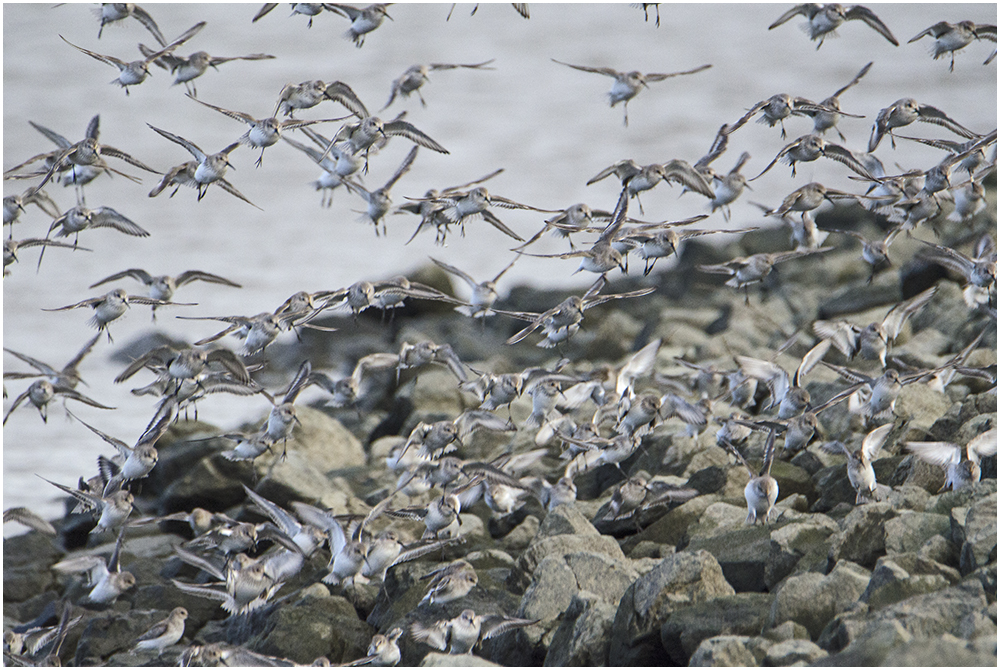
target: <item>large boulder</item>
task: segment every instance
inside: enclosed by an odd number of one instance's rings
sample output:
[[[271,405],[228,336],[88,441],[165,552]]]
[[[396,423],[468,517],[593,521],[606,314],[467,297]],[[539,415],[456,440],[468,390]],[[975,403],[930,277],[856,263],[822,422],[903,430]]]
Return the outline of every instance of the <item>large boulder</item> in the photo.
[[[778,590],[771,609],[768,627],[773,627],[786,621],[794,621],[806,627],[813,639],[817,638],[824,627],[834,616],[851,608],[864,592],[870,578],[870,573],[860,566],[847,561],[840,561],[828,575],[809,572],[789,577]]]
[[[720,635],[758,635],[766,625],[774,595],[762,593],[737,593],[731,596],[723,596],[692,605],[669,613],[661,626],[660,635],[664,650],[674,665],[686,665],[703,640]]]

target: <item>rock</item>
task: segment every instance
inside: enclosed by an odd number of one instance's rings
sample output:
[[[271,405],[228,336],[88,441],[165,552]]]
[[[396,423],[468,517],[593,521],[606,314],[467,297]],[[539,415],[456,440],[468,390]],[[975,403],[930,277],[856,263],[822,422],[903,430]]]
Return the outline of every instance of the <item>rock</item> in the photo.
[[[114,613],[108,616],[94,617],[83,626],[76,649],[75,665],[92,665],[92,659],[104,659],[116,652],[128,650],[134,643],[136,638],[168,615],[169,611],[146,610],[148,611],[130,610],[126,613]]]
[[[840,530],[838,524],[824,515],[812,514],[802,519],[774,529],[770,535],[771,540],[776,544],[782,555],[798,557],[792,570],[793,574],[805,571],[825,572],[828,564],[828,557],[833,536]],[[777,575],[778,571],[771,570],[770,575]]]
[[[691,657],[689,665],[693,667],[722,667],[757,666],[758,662],[749,647],[750,638],[743,636],[719,636],[703,640]]]
[[[957,570],[919,557],[913,553],[880,558],[865,590],[859,599],[873,610],[904,600],[912,596],[932,592],[957,583],[960,577]]]
[[[686,546],[688,539],[688,531],[700,518],[707,508],[711,505],[720,501],[716,495],[703,495],[694,498],[671,510],[657,521],[634,536],[625,540],[622,546],[627,552],[639,542],[648,541],[658,544],[666,544],[681,547]]]
[[[969,574],[981,566],[997,562],[997,493],[993,494],[973,504],[966,515],[964,526],[964,542],[961,549],[959,564],[960,569],[963,575]]]
[[[931,497],[927,490],[918,486],[904,484],[891,489],[885,501],[891,505],[895,510],[911,510],[919,512],[928,511],[927,508],[931,501]]]
[[[579,591],[573,597],[552,637],[544,662],[544,666],[601,666],[607,664],[611,630],[617,606],[594,594],[586,591]]]
[[[941,514],[932,514],[917,512],[903,511],[896,517],[885,521],[885,547],[887,555],[891,556],[897,554],[917,551],[931,537],[935,535],[947,535],[950,528],[950,520],[948,516]]]
[[[885,553],[885,537],[884,524],[898,514],[886,503],[869,503],[853,509],[841,523],[841,531],[834,535],[830,551],[831,562],[846,560],[854,562],[866,567],[873,567],[877,559]]]
[[[816,492],[810,474],[804,469],[784,460],[775,459],[772,465],[771,475],[775,478],[779,485],[779,500],[794,494],[800,494],[811,500],[816,499]]]
[[[948,490],[930,498],[926,511],[937,514],[948,514],[954,507],[968,507],[975,501],[997,493],[997,479],[987,479],[962,488],[957,491]]]
[[[898,645],[893,651],[891,659],[893,665],[901,667],[995,667],[997,662],[996,637],[991,640],[979,638],[972,642],[949,635],[945,635],[938,639],[916,640]]]
[[[609,664],[634,665],[664,664],[666,660],[662,647],[647,636],[654,631],[658,632],[668,614],[683,607],[717,597],[735,594],[733,588],[725,581],[722,570],[717,561],[706,551],[684,551],[669,557],[629,586],[622,597],[613,625]]]
[[[843,614],[830,623],[817,641],[820,646],[835,654],[827,662],[838,665],[876,665],[890,658],[894,648],[911,640],[924,640],[935,639],[945,634],[958,634],[965,618],[987,606],[986,596],[979,580],[967,580],[956,585],[923,595],[918,595],[875,611],[865,611]]]
[[[713,555],[721,567],[726,580],[737,593],[749,591],[763,592],[772,588],[791,572],[799,558],[796,553],[785,551],[771,537],[771,529],[766,526],[741,527],[707,537],[694,537],[686,551],[706,550]]]
[[[860,566],[846,561],[840,561],[828,575],[806,573],[790,577],[780,586],[771,609],[768,628],[790,620],[799,623],[806,627],[813,639],[817,638],[825,625],[835,616],[851,607],[863,593],[869,581],[870,573]]]
[[[269,655],[284,657],[300,663],[308,663],[320,656],[325,656],[335,663],[352,660],[365,655],[371,636],[377,631],[370,625],[360,620],[355,609],[348,600],[340,596],[332,596],[323,584],[316,584],[303,591],[295,601],[286,603],[270,611],[264,631],[252,645],[252,650]]]
[[[420,663],[420,667],[502,667],[496,664],[471,654],[459,654],[453,655],[437,652],[429,652]]]
[[[560,505],[546,515],[539,527],[538,537],[551,537],[561,535],[571,535],[594,536],[600,534],[587,518],[573,505]]]
[[[661,642],[673,665],[686,665],[703,640],[722,635],[744,635],[751,636],[759,634],[766,624],[774,595],[760,593],[736,593],[735,595],[719,597],[676,610],[666,616],[660,630]]]
[[[775,642],[780,642],[795,639],[809,640],[810,636],[808,630],[802,625],[792,621],[787,621],[764,632],[762,636]]]
[[[814,664],[821,659],[828,656],[827,652],[811,641],[799,639],[792,639],[777,643],[768,648],[763,665],[773,667],[783,667],[795,665]]]

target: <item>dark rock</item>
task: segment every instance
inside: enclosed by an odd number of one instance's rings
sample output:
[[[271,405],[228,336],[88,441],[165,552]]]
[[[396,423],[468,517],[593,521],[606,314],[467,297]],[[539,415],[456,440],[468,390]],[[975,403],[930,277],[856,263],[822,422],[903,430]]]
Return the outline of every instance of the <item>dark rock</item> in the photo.
[[[692,605],[667,614],[660,630],[661,642],[673,665],[686,665],[697,648],[704,639],[721,635],[758,635],[766,625],[774,595],[760,593],[738,593],[731,596],[723,596]]]
[[[877,559],[885,553],[885,537],[884,524],[890,519],[896,516],[896,512],[886,503],[873,503],[863,505],[852,510],[842,522],[841,531],[834,536],[830,552],[830,561],[835,562],[846,559],[866,567],[873,567]]]
[[[896,603],[912,596],[932,592],[957,583],[960,577],[958,571],[910,553],[880,558],[864,593],[860,596],[860,601],[867,603],[872,611]]]
[[[768,628],[790,620],[803,624],[814,640],[832,618],[852,606],[864,592],[871,574],[859,565],[841,560],[827,576],[809,572],[789,577],[778,590],[771,609]]]
[[[617,607],[603,598],[586,591],[580,591],[575,594],[563,613],[559,624],[552,636],[544,662],[544,666],[601,666],[607,663],[612,625]]]
[[[969,574],[981,566],[997,562],[997,494],[995,493],[974,503],[966,514],[964,526],[964,542],[961,549],[959,566],[963,575]]]
[[[613,625],[609,664],[620,665],[635,665],[664,664],[667,660],[659,640],[651,640],[651,634],[658,634],[667,614],[688,605],[735,593],[731,586],[725,581],[722,570],[717,561],[707,551],[684,551],[669,557],[629,586],[622,597]]]
[[[771,589],[791,572],[799,558],[797,553],[785,551],[771,537],[771,528],[764,526],[741,528],[704,538],[693,538],[686,551],[706,550],[717,560],[727,581],[737,593],[748,592],[763,592]]]
[[[897,554],[917,551],[931,537],[935,535],[946,536],[950,528],[950,518],[943,514],[932,514],[917,512],[903,511],[896,517],[885,521],[885,543],[886,553],[890,556]]]

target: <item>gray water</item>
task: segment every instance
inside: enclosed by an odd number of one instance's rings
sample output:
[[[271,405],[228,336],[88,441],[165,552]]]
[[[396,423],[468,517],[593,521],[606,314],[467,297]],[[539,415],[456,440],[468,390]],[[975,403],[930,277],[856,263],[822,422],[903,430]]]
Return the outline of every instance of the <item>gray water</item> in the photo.
[[[530,4],[531,20],[521,19],[508,4],[459,5],[446,23],[450,5],[395,4],[391,16],[358,50],[343,35],[348,22],[335,15],[289,17],[287,4],[251,24],[259,5],[145,5],[169,40],[202,19],[207,28],[177,51],[183,56],[200,49],[221,57],[267,51],[276,60],[228,63],[196,80],[199,100],[266,117],[284,84],[318,78],[347,82],[374,113],[388,99],[391,81],[414,63],[495,61],[493,71],[435,71],[423,91],[427,108],[413,95],[380,114],[387,119],[406,108],[409,121],[449,149],[446,157],[422,148],[413,169],[393,189],[394,202],[474,179],[502,167],[506,172],[488,183],[489,192],[546,209],[561,209],[577,202],[611,210],[620,188],[613,178],[587,188],[587,179],[623,157],[645,164],[679,158],[694,162],[707,151],[720,125],[734,122],[753,104],[781,91],[819,101],[847,83],[868,60],[875,63],[865,80],[842,97],[843,110],[867,117],[841,121],[848,149],[864,150],[876,112],[904,96],[941,108],[962,124],[983,134],[996,126],[996,65],[981,66],[995,45],[978,41],[957,55],[955,72],[927,55],[932,40],[905,41],[939,20],[996,23],[996,4],[870,5],[903,44],[897,49],[858,20],[846,24],[818,50],[799,29],[801,16],[769,32],[766,27],[791,5],[662,5],[660,28],[629,5]],[[241,290],[195,282],[176,296],[199,307],[163,310],[157,328],[190,341],[213,333],[216,323],[177,321],[173,315],[247,315],[273,309],[295,291],[339,288],[362,279],[384,279],[425,265],[430,254],[486,278],[509,263],[512,241],[481,221],[472,222],[464,239],[452,233],[445,248],[435,246],[432,232],[405,244],[417,222],[411,215],[388,217],[389,236],[376,238],[370,224],[358,222],[362,201],[338,189],[331,209],[320,208],[320,195],[309,186],[321,170],[288,144],[268,148],[261,169],[255,169],[256,151],[236,150],[228,178],[261,212],[213,187],[200,203],[192,189],[147,198],[157,178],[111,158],[110,164],[142,179],[142,185],[104,176],[86,188],[88,207],[111,206],[152,233],[142,240],[107,230],[85,231],[79,241],[94,253],[50,249],[36,275],[37,249],[25,250],[4,283],[4,346],[61,367],[89,339],[89,311],[41,312],[92,297],[116,285],[87,289],[92,282],[129,267],[169,275],[196,268],[241,282]],[[100,40],[93,5],[4,4],[4,168],[54,147],[26,123],[31,119],[77,142],[93,114],[101,113],[101,140],[161,170],[191,159],[187,152],[146,128],[146,122],[185,137],[211,153],[236,140],[246,127],[186,99],[167,72],[154,67],[152,78],[126,93],[109,84],[116,70],[69,47],[58,35],[84,48],[129,60],[138,57],[136,42],[153,44],[151,35],[134,19],[106,27]],[[34,474],[68,484],[93,471],[96,457],[109,448],[54,404],[47,425],[30,406],[17,409],[4,429],[4,507],[27,504],[43,514],[56,515],[58,492]],[[118,408],[112,413],[73,403],[73,410],[91,424],[130,443],[151,417],[152,403],[111,382],[120,365],[108,363],[114,347],[102,340],[81,367],[86,394]],[[734,205],[732,227],[763,223],[754,201],[772,205],[809,180],[856,193],[863,189],[840,164],[822,160],[800,165],[795,180],[784,165],[774,168]],[[629,127],[623,127],[621,107],[608,108],[609,78],[570,69],[549,60],[648,72],[673,72],[711,63],[711,70],[650,85],[629,104]],[[754,156],[743,172],[756,175],[784,145],[777,128],[751,123],[732,136],[729,149],[713,166],[727,172],[744,149]],[[524,258],[505,277],[500,291],[517,283],[576,288],[594,279],[571,274],[579,261]],[[707,211],[704,198],[662,184],[642,197],[646,220],[680,219]],[[228,429],[267,412],[266,400],[216,397],[201,403],[202,418]],[[944,156],[937,150],[903,140],[895,151],[885,140],[876,152],[888,166],[929,168]],[[372,159],[368,187],[384,184],[411,147],[399,138]],[[138,306],[111,327],[117,345],[150,330],[149,310]],[[548,215],[498,209],[501,219],[527,239]],[[14,238],[43,237],[51,221],[31,206],[15,227]],[[50,184],[46,189],[64,211],[75,204],[72,190]],[[298,116],[327,119],[347,112],[326,102]],[[916,123],[903,134],[952,138],[946,130]],[[787,119],[788,142],[811,129],[810,119]],[[546,238],[535,246],[536,253],[564,252],[566,243]],[[11,381],[4,410],[29,382]],[[3,194],[20,193],[32,182],[7,182]],[[4,371],[28,367],[4,355]],[[718,212],[700,227],[727,225]],[[124,279],[119,285],[142,295],[139,283]],[[319,131],[331,136],[338,126],[327,123]]]

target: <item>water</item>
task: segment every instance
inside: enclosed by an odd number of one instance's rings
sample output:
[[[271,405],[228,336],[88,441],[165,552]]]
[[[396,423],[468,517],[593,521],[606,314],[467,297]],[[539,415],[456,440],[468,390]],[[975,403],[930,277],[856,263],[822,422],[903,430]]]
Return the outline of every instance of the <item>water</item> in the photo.
[[[841,121],[849,149],[864,150],[877,111],[904,96],[938,107],[974,131],[987,132],[996,126],[996,65],[981,66],[994,45],[977,41],[958,55],[955,72],[929,56],[930,39],[907,45],[904,41],[940,20],[996,23],[996,5],[871,5],[904,45],[896,48],[859,21],[847,23],[819,50],[799,31],[800,17],[770,32],[766,29],[786,5],[663,5],[660,28],[629,5],[530,4],[531,20],[524,20],[507,4],[485,4],[470,18],[471,5],[459,5],[446,23],[449,5],[392,5],[389,20],[358,49],[342,36],[348,22],[332,14],[289,18],[285,4],[252,25],[258,5],[147,5],[168,40],[203,19],[208,27],[177,51],[232,56],[261,52],[275,54],[276,60],[226,63],[197,80],[199,100],[266,117],[283,84],[317,78],[347,82],[374,113],[387,101],[391,82],[413,63],[473,63],[495,58],[492,71],[453,70],[432,73],[423,91],[427,108],[413,95],[380,114],[386,119],[408,109],[408,120],[451,150],[447,157],[422,148],[413,169],[392,189],[395,203],[506,168],[487,185],[492,193],[543,208],[558,210],[580,201],[611,210],[619,192],[614,178],[586,188],[588,178],[624,157],[644,164],[681,158],[693,163],[707,151],[720,125],[734,122],[754,103],[780,92],[821,101],[843,85],[869,60],[875,63],[865,79],[841,98],[844,110],[868,117]],[[141,295],[142,285],[129,280],[90,290],[86,286],[126,267],[171,274],[198,268],[242,283],[241,290],[195,282],[176,297],[200,306],[162,311],[157,327],[174,336],[195,339],[212,334],[215,323],[177,321],[173,315],[253,314],[274,308],[295,291],[343,287],[361,279],[385,278],[418,268],[431,254],[485,278],[507,265],[513,241],[478,220],[464,239],[453,233],[442,250],[428,233],[405,245],[418,221],[408,214],[388,218],[389,236],[376,238],[370,224],[359,223],[360,200],[339,189],[329,210],[309,185],[321,171],[297,151],[282,142],[266,151],[262,168],[255,169],[256,152],[237,150],[227,179],[265,211],[259,211],[213,187],[200,203],[192,189],[147,198],[156,178],[112,158],[110,164],[143,180],[143,184],[103,177],[87,187],[87,205],[113,207],[152,233],[143,240],[108,230],[85,231],[79,242],[94,253],[50,249],[36,275],[37,249],[27,250],[4,283],[4,346],[62,367],[91,335],[88,310],[48,313],[38,308],[68,305],[119,285]],[[146,128],[146,122],[185,137],[211,153],[236,140],[246,127],[187,99],[163,69],[129,93],[108,84],[116,70],[69,47],[59,37],[100,53],[136,59],[136,42],[153,43],[150,34],[134,19],[106,27],[100,41],[92,5],[7,4],[4,8],[4,169],[53,147],[26,123],[30,119],[78,141],[94,113],[101,113],[101,140],[163,170],[191,159],[187,152]],[[45,425],[31,406],[17,409],[4,430],[4,507],[27,504],[47,516],[58,513],[57,492],[34,473],[71,485],[109,448],[83,427],[66,418],[56,402]],[[88,385],[82,392],[119,409],[111,413],[72,403],[83,420],[128,442],[135,441],[152,414],[152,403],[111,382],[120,365],[107,362],[114,347],[102,340],[80,369]],[[810,180],[857,193],[862,188],[841,165],[824,160],[799,165],[796,179],[778,165],[733,206],[733,227],[762,223],[752,200],[771,205]],[[629,128],[623,127],[621,107],[607,107],[612,79],[559,66],[550,61],[668,73],[711,63],[709,71],[652,84],[629,104]],[[757,174],[784,145],[777,129],[751,123],[736,133],[715,168],[727,172],[744,149],[754,156],[743,172]],[[505,276],[501,291],[517,282],[578,288],[593,277],[570,276],[579,262],[524,258]],[[705,199],[662,184],[642,197],[647,220],[678,219],[706,211]],[[267,412],[266,400],[217,397],[202,404],[202,417],[228,429]],[[940,151],[903,140],[895,152],[885,140],[877,152],[887,165],[928,168],[944,157]],[[396,139],[371,162],[368,187],[383,185],[411,147]],[[117,343],[127,342],[151,328],[147,309],[137,306],[111,328]],[[548,215],[498,209],[501,219],[527,239]],[[43,237],[50,221],[31,206],[14,229],[15,238]],[[347,112],[326,102],[298,116],[325,119]],[[64,211],[75,203],[71,190],[49,185],[48,191]],[[809,132],[811,121],[799,118],[787,120],[788,141]],[[913,124],[903,134],[951,137],[936,125]],[[565,244],[547,238],[535,245],[536,253],[563,252]],[[27,182],[5,182],[4,195],[22,192]],[[10,382],[11,399],[27,388],[27,382]],[[27,367],[5,355],[5,371]],[[701,225],[725,226],[719,213]],[[330,136],[338,126],[328,123],[319,131]]]

